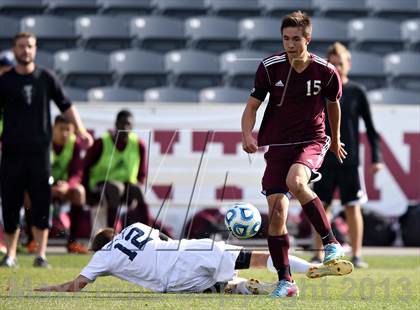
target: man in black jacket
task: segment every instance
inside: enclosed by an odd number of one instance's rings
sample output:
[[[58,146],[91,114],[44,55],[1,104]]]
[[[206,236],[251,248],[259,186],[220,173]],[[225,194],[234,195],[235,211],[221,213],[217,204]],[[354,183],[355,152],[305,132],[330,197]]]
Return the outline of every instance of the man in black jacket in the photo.
[[[53,100],[59,109],[75,126],[76,132],[86,145],[91,145],[93,141],[89,133],[85,129],[77,111],[63,92],[61,85],[56,76],[50,71],[35,65],[34,61],[36,54],[36,37],[27,31],[16,35],[13,41],[13,51],[16,61],[16,66],[0,77],[0,108],[4,121],[2,141],[1,180],[2,206],[7,254],[0,263],[4,267],[14,267],[16,263],[16,250],[19,233],[19,215],[26,190],[32,203],[33,219],[33,231],[34,239],[38,244],[38,248],[34,262],[34,267],[48,267],[45,256],[50,220],[51,186],[52,182],[50,168],[51,120],[50,101]]]
[[[328,61],[332,63],[336,68],[341,78],[343,86],[343,95],[340,102],[342,115],[341,130],[341,139],[349,152],[346,158],[341,165],[331,153],[326,154],[323,165],[319,171],[322,175],[322,179],[314,185],[314,190],[323,202],[326,208],[330,206],[335,188],[338,187],[340,191],[341,202],[345,209],[346,218],[349,228],[350,241],[352,247],[353,263],[356,268],[367,267],[367,264],[361,260],[361,255],[363,235],[363,220],[361,210],[361,204],[367,202],[367,197],[364,191],[364,183],[359,172],[359,118],[362,118],[365,124],[368,138],[372,151],[372,164],[371,169],[372,173],[376,173],[383,168],[379,143],[380,141],[379,136],[374,126],[370,109],[365,90],[361,85],[349,80],[348,76],[351,66],[351,55],[345,46],[337,42],[330,47],[328,51]],[[322,251],[315,254],[314,260],[321,259]],[[319,239],[316,243],[316,249],[321,248],[321,243]],[[329,131],[328,121],[326,121],[327,135]]]

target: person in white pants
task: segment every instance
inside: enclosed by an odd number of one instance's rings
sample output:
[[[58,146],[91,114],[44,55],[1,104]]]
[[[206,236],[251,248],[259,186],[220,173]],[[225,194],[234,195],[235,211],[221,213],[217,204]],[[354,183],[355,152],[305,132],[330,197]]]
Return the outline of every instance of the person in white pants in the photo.
[[[267,267],[275,272],[271,259],[268,251],[248,251],[239,246],[229,245],[222,241],[215,241],[211,239],[173,240],[168,238],[157,230],[141,223],[136,223],[127,227],[115,236],[112,228],[106,228],[95,235],[91,248],[96,252],[88,264],[74,280],[58,285],[48,286],[35,289],[37,291],[55,291],[74,292],[82,290],[87,284],[93,282],[98,276],[112,275],[116,277],[136,284],[156,292],[195,292],[218,291],[222,289],[227,293],[250,294],[263,294],[268,293],[264,284],[254,279],[248,280],[236,277],[235,270],[242,269]],[[326,266],[313,264],[294,256],[290,256],[291,268],[300,273],[307,273],[308,277],[314,278],[329,275],[343,275],[349,273],[354,269],[350,262],[340,261],[333,265]]]

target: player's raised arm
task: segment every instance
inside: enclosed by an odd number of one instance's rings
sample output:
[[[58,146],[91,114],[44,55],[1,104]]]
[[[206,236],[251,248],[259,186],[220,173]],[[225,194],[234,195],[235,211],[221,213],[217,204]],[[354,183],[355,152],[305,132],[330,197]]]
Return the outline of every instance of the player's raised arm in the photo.
[[[91,281],[87,278],[81,275],[78,276],[78,277],[71,281],[58,285],[48,286],[37,288],[34,289],[34,291],[64,292],[76,292],[80,291]]]
[[[327,109],[331,132],[332,137],[330,149],[336,156],[340,163],[343,163],[343,159],[345,159],[347,154],[344,148],[344,144],[341,142],[340,135],[341,113],[340,105],[338,100],[332,101],[327,100]]]
[[[244,111],[242,115],[241,123],[242,133],[242,145],[245,152],[250,153],[254,153],[258,150],[257,141],[252,135],[252,131],[255,125],[256,119],[256,113],[262,102],[254,97],[250,96]]]

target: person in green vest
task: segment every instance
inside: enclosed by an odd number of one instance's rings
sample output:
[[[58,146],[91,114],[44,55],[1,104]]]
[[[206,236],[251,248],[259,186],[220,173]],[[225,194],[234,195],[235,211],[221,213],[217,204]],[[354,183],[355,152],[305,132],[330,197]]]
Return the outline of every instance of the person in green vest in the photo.
[[[142,140],[132,131],[133,125],[133,114],[127,110],[121,110],[117,115],[115,125],[115,129],[106,132],[100,138],[95,140],[93,146],[88,150],[84,160],[83,179],[83,184],[87,191],[87,203],[92,206],[104,203],[107,207],[107,225],[115,228],[118,222],[117,212],[120,205],[125,204],[128,206],[128,210],[125,225],[138,222],[148,225],[152,225],[148,204],[145,202],[141,186],[146,178],[146,149]]]
[[[52,186],[52,200],[59,203],[70,202],[70,210],[69,214],[70,220],[70,229],[68,237],[67,249],[69,253],[87,254],[88,250],[82,243],[77,242],[77,238],[82,232],[85,237],[89,237],[90,231],[90,212],[85,210],[86,196],[85,189],[81,183],[83,170],[83,164],[81,154],[83,149],[74,132],[74,126],[66,116],[60,114],[55,117],[52,135],[51,166],[52,175],[54,182]],[[25,199],[26,219],[28,227],[31,221],[29,199]],[[33,239],[27,246],[29,253],[36,250],[36,244]]]

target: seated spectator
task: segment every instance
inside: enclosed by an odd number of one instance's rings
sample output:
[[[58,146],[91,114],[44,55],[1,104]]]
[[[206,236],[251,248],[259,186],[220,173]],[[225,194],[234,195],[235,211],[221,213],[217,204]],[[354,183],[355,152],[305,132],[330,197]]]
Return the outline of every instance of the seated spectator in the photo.
[[[133,116],[131,112],[126,110],[121,110],[116,117],[115,130],[111,130],[107,132],[100,138],[95,140],[93,145],[87,152],[84,162],[83,184],[87,190],[87,201],[89,205],[95,205],[104,202],[107,207],[107,225],[111,227],[117,227],[118,221],[117,213],[120,205],[125,203],[128,207],[126,225],[137,222],[143,223],[147,225],[152,224],[148,206],[144,199],[143,193],[141,187],[144,181],[146,174],[146,152],[144,144],[132,130],[133,126]]]
[[[70,202],[70,229],[68,237],[67,249],[69,253],[79,253],[83,254],[87,253],[87,248],[82,244],[77,242],[76,238],[82,236],[89,239],[90,233],[90,212],[84,210],[86,199],[85,189],[81,184],[83,169],[83,165],[81,157],[82,146],[76,138],[73,125],[66,116],[62,115],[56,116],[53,128],[52,147],[52,174],[54,181],[52,188],[52,200],[60,204],[64,202]],[[30,226],[30,209],[27,204],[30,203],[29,199],[25,199],[25,207],[27,214],[27,226]],[[35,251],[36,245],[33,240],[28,245],[28,252]],[[89,227],[82,227],[88,225]]]

